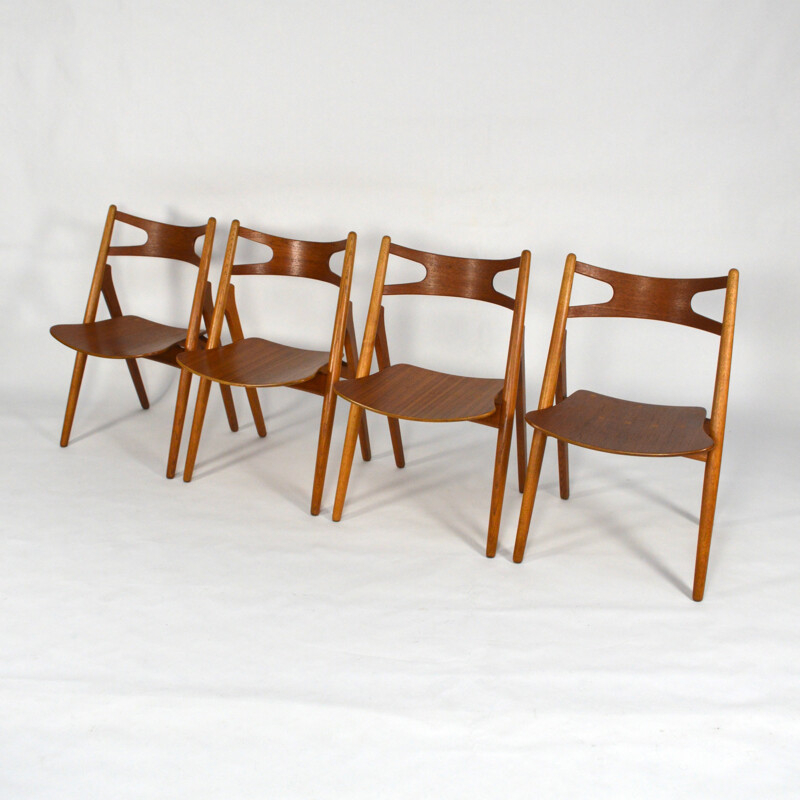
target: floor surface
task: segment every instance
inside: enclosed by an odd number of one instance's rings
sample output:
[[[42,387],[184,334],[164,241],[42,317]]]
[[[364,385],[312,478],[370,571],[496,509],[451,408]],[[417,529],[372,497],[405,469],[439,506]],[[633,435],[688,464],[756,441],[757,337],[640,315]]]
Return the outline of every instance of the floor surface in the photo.
[[[494,444],[493,431],[482,426],[405,424],[407,468],[395,469],[384,419],[370,415],[374,460],[355,463],[343,521],[330,521],[345,415],[340,405],[321,516],[308,516],[319,399],[289,390],[261,391],[270,436],[259,441],[239,391],[240,432],[228,432],[218,395],[213,394],[193,482],[163,477],[175,384],[158,389],[150,412],[138,410],[129,384],[109,396],[87,388],[68,449],[57,447],[65,395],[5,398],[1,418],[3,504],[0,573],[0,798],[677,798],[800,797],[800,640],[797,621],[800,506],[794,476],[773,461],[770,470],[756,469],[746,425],[731,425],[704,603],[690,600],[702,466],[684,459],[628,459],[572,449],[572,499],[558,499],[553,448],[548,451],[525,562],[519,567],[510,560],[520,500],[511,468],[497,558],[484,558]]]

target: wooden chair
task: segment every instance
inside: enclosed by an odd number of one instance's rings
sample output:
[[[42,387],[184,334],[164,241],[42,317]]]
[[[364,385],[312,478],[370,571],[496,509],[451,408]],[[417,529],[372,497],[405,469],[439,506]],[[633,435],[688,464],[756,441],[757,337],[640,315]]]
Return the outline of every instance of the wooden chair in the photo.
[[[530,266],[530,253],[524,250],[520,257],[504,260],[482,260],[436,255],[392,244],[389,237],[384,237],[380,251],[356,379],[342,380],[336,387],[337,393],[351,403],[333,515],[335,522],[341,519],[353,458],[357,431],[365,408],[388,417],[396,465],[402,468],[405,463],[398,419],[432,422],[471,421],[498,429],[494,474],[486,553],[489,558],[495,556],[515,410],[517,415],[518,485],[523,488],[526,452],[524,416],[524,318]],[[498,379],[465,377],[438,372],[407,364],[390,365],[381,299],[383,295],[402,295],[406,294],[453,296],[485,301],[513,310],[513,315],[505,377]],[[417,282],[385,285],[389,254],[422,264],[426,271],[425,277]],[[516,296],[512,298],[494,289],[493,281],[498,272],[519,269]],[[378,371],[370,374],[373,350],[377,357]]]
[[[352,375],[358,358],[352,308],[349,298],[356,245],[356,234],[351,232],[346,240],[321,243],[286,239],[246,228],[234,221],[231,227],[207,349],[183,354],[179,360],[182,367],[201,377],[183,477],[187,483],[191,480],[201,434],[211,382],[245,387],[255,414],[260,422],[256,427],[260,436],[267,436],[257,396],[257,387],[285,386],[323,396],[323,403],[310,514],[317,515],[320,509],[336,403],[334,387],[341,374]],[[338,288],[338,301],[330,350],[309,350],[296,348],[259,338],[243,338],[238,315],[233,321],[234,343],[219,347],[224,311],[234,298],[233,275],[277,275],[302,277],[332,284]],[[272,252],[272,259],[264,263],[234,264],[239,237],[268,246]],[[370,460],[370,447],[367,427],[365,419],[359,429],[363,460]],[[345,251],[342,277],[330,269],[331,256]],[[347,359],[343,364],[343,349]]]
[[[57,340],[77,351],[60,443],[65,448],[68,444],[85,367],[88,356],[125,360],[142,408],[150,407],[136,359],[143,358],[177,367],[177,355],[195,350],[204,338],[200,332],[201,316],[209,325],[213,309],[211,286],[207,279],[215,231],[215,220],[211,217],[206,225],[191,227],[173,225],[144,219],[121,212],[112,204],[109,209],[91,286],[83,323],[52,326],[50,332]],[[197,267],[198,274],[187,328],[164,325],[139,316],[123,315],[114,286],[111,266],[106,259],[115,256],[156,257],[184,262]],[[173,477],[179,449],[190,383],[183,374],[179,383],[168,461],[167,476]],[[116,221],[141,229],[148,235],[143,244],[120,246],[110,245]],[[235,409],[229,386],[224,386],[222,394],[231,431],[238,428]],[[110,319],[95,321],[101,294],[108,308]],[[195,248],[196,239],[205,236],[201,257],[196,255]]]
[[[576,261],[575,255],[569,255],[565,267],[538,409],[527,414],[525,420],[535,428],[532,442],[514,553],[514,562],[522,562],[547,436],[555,437],[566,450],[566,443],[611,453],[654,457],[681,456],[705,462],[705,471],[692,599],[699,601],[703,598],[715,509],[724,435],[738,286],[738,271],[734,268],[724,277],[700,279],[671,279],[647,277],[603,269]],[[703,408],[653,405],[632,402],[581,390],[566,397],[557,389],[557,375],[564,370],[566,319],[580,317],[629,317],[658,320],[689,326],[721,336],[710,419]],[[569,301],[575,272],[609,284],[614,291],[608,302],[571,306]],[[690,304],[697,293],[726,289],[722,322],[697,314]],[[569,481],[565,458],[560,473],[561,498],[569,497]]]

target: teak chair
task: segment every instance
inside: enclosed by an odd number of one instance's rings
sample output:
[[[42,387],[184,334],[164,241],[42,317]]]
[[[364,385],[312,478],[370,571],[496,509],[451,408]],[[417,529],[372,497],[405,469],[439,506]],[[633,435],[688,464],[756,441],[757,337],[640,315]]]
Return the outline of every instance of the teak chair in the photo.
[[[692,599],[699,601],[703,599],[718,485],[724,436],[738,285],[738,271],[732,268],[727,276],[699,279],[671,279],[647,277],[608,270],[578,262],[571,253],[566,262],[538,408],[525,416],[534,431],[513,558],[518,563],[523,559],[547,436],[553,437],[566,447],[566,443],[617,454],[656,457],[681,456],[705,462],[705,470]],[[565,397],[556,388],[558,369],[563,370],[567,317],[629,317],[657,320],[684,325],[719,335],[720,341],[711,414],[707,420],[705,408],[655,405],[627,401],[582,390]],[[571,306],[569,301],[575,272],[610,285],[614,293],[608,302]],[[690,304],[697,293],[726,289],[722,322],[697,314]],[[561,498],[569,497],[569,480],[566,468],[560,471]]]
[[[341,381],[336,388],[337,393],[351,404],[333,513],[335,522],[341,519],[353,458],[357,431],[365,409],[385,415],[389,420],[395,463],[402,468],[405,462],[398,419],[432,422],[471,421],[498,429],[494,474],[486,552],[488,557],[495,556],[515,410],[517,415],[518,485],[523,488],[526,453],[524,414],[524,318],[530,267],[530,253],[526,250],[519,257],[506,260],[482,260],[435,255],[394,244],[385,236],[381,245],[356,379]],[[486,301],[513,310],[513,315],[505,376],[501,379],[486,379],[446,374],[407,364],[390,365],[381,296],[407,294],[450,296]],[[389,254],[422,264],[426,271],[425,277],[417,282],[385,285]],[[492,284],[498,272],[519,269],[515,298],[499,293]],[[373,351],[377,357],[378,371],[370,374]]]
[[[68,445],[86,362],[88,356],[125,360],[142,408],[150,407],[136,359],[143,358],[177,367],[177,356],[182,352],[195,350],[203,339],[200,329],[201,316],[209,325],[213,309],[211,286],[207,279],[216,223],[211,217],[206,225],[191,227],[173,225],[145,219],[121,212],[112,204],[108,212],[84,317],[83,323],[52,326],[50,332],[57,340],[77,351],[60,443],[63,448]],[[115,256],[155,257],[184,262],[197,267],[198,274],[187,328],[168,326],[135,315],[123,315],[114,286],[111,266],[106,259]],[[173,476],[181,437],[190,383],[182,377],[179,385],[166,474]],[[147,235],[146,242],[136,245],[114,246],[111,241],[116,221],[144,230]],[[235,409],[229,387],[222,387],[222,394],[230,428],[235,431],[238,427]],[[102,294],[110,314],[110,320],[95,321]],[[201,257],[195,253],[195,242],[200,236],[205,236]]]
[[[358,357],[352,308],[349,298],[356,245],[356,234],[351,232],[346,240],[320,243],[287,239],[242,227],[236,219],[231,226],[207,349],[183,354],[179,360],[182,367],[200,377],[200,381],[183,478],[187,482],[191,481],[202,429],[211,382],[245,387],[256,419],[258,435],[267,435],[257,395],[257,387],[285,386],[323,396],[323,403],[310,514],[317,515],[320,509],[336,403],[334,387],[342,372],[352,376]],[[338,288],[338,300],[330,349],[323,351],[300,349],[260,338],[244,338],[238,316],[232,320],[233,343],[220,347],[220,338],[224,311],[229,304],[233,306],[234,288],[230,281],[233,275],[277,275],[303,277],[331,284]],[[263,263],[234,264],[239,237],[265,245],[272,250],[272,259]],[[359,429],[363,459],[370,460],[370,447],[367,427],[365,419]],[[345,255],[341,278],[330,269],[332,255],[343,251]],[[343,364],[343,350],[347,360]]]

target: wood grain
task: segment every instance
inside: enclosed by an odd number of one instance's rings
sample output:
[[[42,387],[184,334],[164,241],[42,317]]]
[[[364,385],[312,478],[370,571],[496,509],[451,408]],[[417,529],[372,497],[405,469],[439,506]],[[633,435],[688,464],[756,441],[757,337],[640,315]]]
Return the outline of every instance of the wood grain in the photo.
[[[628,401],[580,389],[560,402],[548,408],[529,412],[525,421],[548,435],[569,443],[592,449],[619,454],[645,456],[675,456],[707,451],[715,445],[704,429],[706,412],[704,408],[655,405]]]
[[[569,310],[569,317],[628,317],[658,320],[689,326],[717,334],[721,333],[721,323],[696,313],[691,306],[692,298],[699,293],[727,288],[727,277],[696,279],[680,279],[660,278],[624,273],[577,262],[574,269],[577,273],[609,284],[613,290],[612,298],[608,302],[573,306]]]
[[[459,376],[426,369],[408,364],[395,364],[361,379],[343,380],[336,386],[336,392],[342,397],[367,409],[390,417],[427,422],[449,422],[470,420],[491,415],[500,401],[504,383],[502,379],[484,379]]]
[[[329,352],[300,349],[260,338],[251,337],[211,350],[199,350],[181,355],[179,359],[181,364],[195,374],[209,378],[218,383],[247,387],[287,386],[309,380],[328,364]]]
[[[390,254],[421,264],[426,269],[426,275],[421,281],[386,285],[382,294],[389,295],[418,294],[422,295],[451,296],[479,300],[496,304],[514,310],[515,299],[496,290],[493,284],[496,275],[500,272],[519,268],[520,258],[501,260],[477,259],[447,256],[424,252],[392,243],[389,250]]]

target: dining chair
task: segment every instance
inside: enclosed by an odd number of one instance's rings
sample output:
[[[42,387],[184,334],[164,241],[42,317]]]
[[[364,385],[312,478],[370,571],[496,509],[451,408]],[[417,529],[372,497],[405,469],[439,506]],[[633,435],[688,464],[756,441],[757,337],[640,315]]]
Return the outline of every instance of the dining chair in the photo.
[[[82,380],[88,356],[125,360],[142,408],[149,409],[149,403],[136,358],[143,358],[176,367],[178,354],[197,349],[205,338],[200,329],[201,317],[210,325],[213,306],[210,284],[207,279],[216,225],[214,218],[210,218],[206,225],[187,227],[149,220],[121,212],[112,204],[108,212],[85,312],[83,323],[54,325],[49,331],[60,342],[77,351],[60,442],[62,448],[68,445]],[[187,328],[165,325],[140,316],[123,314],[114,285],[111,266],[106,259],[123,256],[134,257],[151,257],[187,263],[197,268],[198,272]],[[179,385],[169,451],[167,475],[172,477],[179,449],[190,383],[182,378]],[[121,223],[144,231],[147,237],[144,243],[133,245],[111,245],[116,223]],[[238,425],[230,387],[224,386],[222,395],[230,427],[235,431]],[[111,318],[96,322],[100,296],[105,300]],[[202,252],[199,257],[195,251],[196,240],[204,236]]]
[[[341,518],[353,460],[356,437],[365,408],[388,417],[396,465],[402,468],[405,462],[399,424],[400,419],[429,422],[470,421],[498,429],[486,553],[489,558],[495,556],[515,412],[517,416],[517,447],[519,488],[523,489],[526,455],[524,416],[524,319],[530,267],[530,253],[526,250],[518,257],[505,260],[485,260],[438,255],[394,244],[388,236],[382,239],[356,378],[337,383],[336,392],[351,403],[333,513],[335,522]],[[483,301],[505,307],[513,312],[505,376],[495,379],[468,377],[433,371],[409,364],[390,364],[381,297],[389,295],[426,295],[459,297]],[[427,273],[420,281],[385,285],[389,255],[421,264]],[[516,295],[512,297],[495,290],[493,282],[498,273],[518,268]],[[376,355],[378,371],[371,374],[373,351]]]
[[[633,456],[668,457],[682,456],[705,463],[705,468],[692,599],[703,600],[723,447],[739,276],[737,269],[731,269],[727,276],[696,279],[655,278],[614,271],[579,262],[571,253],[566,260],[538,408],[524,417],[534,429],[513,558],[518,564],[523,559],[547,436],[555,438],[564,446],[568,443],[595,450]],[[564,370],[567,318],[624,317],[658,320],[691,327],[720,336],[711,413],[708,419],[704,408],[645,404],[580,390],[566,396],[557,394],[557,373]],[[570,306],[574,273],[608,284],[613,291],[610,301]],[[725,289],[724,311],[721,322],[693,311],[692,300],[698,293]],[[561,498],[569,497],[569,473],[561,471]]]
[[[353,375],[358,355],[350,293],[357,235],[351,232],[345,240],[330,242],[313,242],[288,239],[243,227],[236,219],[231,226],[207,348],[182,354],[179,361],[184,370],[200,376],[196,403],[183,478],[188,483],[192,478],[211,384],[245,386],[256,418],[258,434],[263,437],[267,434],[259,404],[257,388],[284,386],[323,396],[323,401],[310,513],[317,516],[320,509],[336,403],[334,387],[342,374]],[[339,289],[331,346],[326,350],[303,349],[256,337],[244,338],[238,313],[234,311],[231,328],[235,341],[220,347],[223,316],[227,307],[235,309],[233,276],[295,276],[331,284]],[[235,263],[237,244],[240,238],[266,246],[271,250],[271,259],[262,263]],[[359,427],[362,457],[368,461],[371,456],[366,419]],[[345,251],[341,278],[330,268],[331,257]]]

